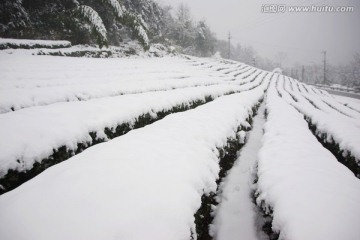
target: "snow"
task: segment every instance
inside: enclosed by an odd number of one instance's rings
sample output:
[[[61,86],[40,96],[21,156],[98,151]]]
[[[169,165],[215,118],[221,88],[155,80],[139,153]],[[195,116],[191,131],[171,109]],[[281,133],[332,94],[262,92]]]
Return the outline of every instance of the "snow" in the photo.
[[[212,57],[212,58],[217,59],[221,59],[222,57],[221,58],[221,54],[218,50]]]
[[[331,95],[333,98],[340,102],[344,104],[352,104],[350,103],[360,104],[360,99],[358,99],[350,97],[343,96],[337,95]]]
[[[272,75],[265,72],[254,73],[246,78],[234,80],[223,74],[209,68],[205,69],[189,65],[185,59],[169,57],[158,59],[90,59],[24,55],[21,51],[10,55],[6,54],[0,54],[0,60],[8,63],[1,66],[0,109],[4,112],[0,116],[0,146],[3,150],[0,154],[0,177],[4,176],[10,169],[21,171],[30,170],[35,162],[40,162],[51,155],[53,151],[63,146],[70,150],[77,150],[77,143],[92,143],[89,133],[94,132],[99,136],[106,139],[105,128],[115,128],[123,123],[133,124],[138,117],[147,113],[156,116],[156,112],[167,110],[182,104],[188,104],[197,100],[203,100],[207,95],[215,98],[228,93],[246,91],[261,85],[263,89],[267,86]],[[167,68],[162,67],[166,64]]]
[[[188,105],[197,100],[204,101],[206,96],[211,96],[215,98],[231,92],[239,92],[247,89],[243,87],[226,84],[206,87],[195,87],[168,91],[126,95],[114,97],[109,97],[80,102],[58,103],[51,105],[21,110],[0,115],[0,147],[2,150],[0,153],[0,177],[3,177],[9,169],[21,171],[30,170],[35,162],[40,162],[51,155],[55,149],[65,146],[70,150],[77,150],[77,143],[92,142],[89,132],[96,132],[98,136],[106,136],[104,132],[106,127],[110,129],[115,128],[123,123],[134,124],[136,119],[144,114],[149,113],[155,117],[157,112],[165,111],[182,104]]]
[[[16,48],[14,47],[21,48],[40,48],[38,47],[47,48],[62,48],[71,47],[71,43],[68,41],[63,41],[43,40],[36,40],[22,39],[18,39],[0,38],[0,49],[9,48]]]
[[[360,183],[350,170],[338,162],[336,158],[319,143],[309,130],[306,122],[300,113],[278,96],[272,84],[266,100],[266,107],[269,112],[263,140],[263,145],[258,156],[258,190],[259,196],[256,203],[261,204],[263,200],[268,208],[270,205],[273,210],[273,231],[280,231],[280,239],[290,239],[294,240],[313,239],[360,239],[360,232],[358,226],[360,219]]]
[[[320,84],[316,84],[316,86],[324,89],[334,90],[346,92],[358,93],[359,92],[355,89],[357,88],[353,88],[351,87],[345,86],[338,84],[331,84],[330,86],[328,85]]]
[[[294,87],[295,91],[295,95],[296,97],[297,95],[299,99],[299,94],[303,97],[307,99],[309,102],[309,100],[319,108],[325,112],[335,114],[339,114],[347,116],[351,118],[356,118],[360,119],[360,113],[346,107],[342,104],[340,103],[330,96],[324,95],[319,96],[310,93],[310,94],[305,91],[296,87]],[[294,79],[293,82],[294,84]]]
[[[195,68],[187,63],[184,59],[167,57],[155,59],[151,58],[125,59],[100,59],[70,58],[47,56],[39,56],[25,55],[21,52],[12,54],[0,53],[0,113],[8,112],[12,110],[35,106],[52,104],[57,102],[84,101],[91,99],[133,93],[138,93],[150,91],[169,90],[175,88],[181,88],[197,86],[218,84],[231,79],[230,77],[210,69],[206,70]]]
[[[326,97],[326,95],[317,95],[316,98],[306,94],[294,91],[287,87],[285,90],[295,96],[297,102],[293,100],[291,101],[293,106],[295,106],[297,110],[304,114],[305,116],[310,118],[312,123],[316,125],[318,134],[326,134],[329,142],[335,141],[345,153],[354,156],[358,164],[360,160],[360,149],[358,145],[360,137],[360,130],[359,113],[338,103],[335,106],[342,109],[333,109],[324,103],[324,99],[325,99],[333,104],[337,103],[331,98]],[[312,103],[305,98],[306,95],[313,102],[316,107],[314,107]],[[352,115],[348,115],[351,111]]]
[[[119,44],[119,46],[111,46],[99,48],[98,46],[91,45],[77,45],[69,47],[63,48],[59,46],[61,48],[51,49],[42,48],[26,49],[27,50],[21,49],[8,49],[1,51],[4,53],[11,54],[40,55],[63,56],[97,58],[125,58],[148,57],[156,57],[173,56],[178,54],[170,47],[155,43],[151,44],[149,50],[145,51],[138,41],[130,41],[128,42],[124,42]]]
[[[282,72],[283,72],[281,68],[276,68],[271,72],[275,73],[282,74]]]
[[[216,58],[200,58],[185,56],[150,58],[139,56],[123,59],[91,59],[32,55],[42,51],[46,52],[97,49],[92,47],[76,46],[67,49],[55,50],[38,49],[23,50],[7,49],[0,52],[0,178],[10,169],[29,170],[34,162],[45,158],[62,145],[74,150],[79,142],[92,141],[89,132],[96,132],[97,136],[107,138],[103,130],[124,123],[134,124],[135,119],[147,112],[155,118],[158,112],[210,96],[216,100],[188,111],[172,114],[154,123],[103,143],[95,145],[75,156],[50,168],[17,188],[0,196],[0,239],[12,240],[73,239],[191,239],[195,232],[194,215],[199,208],[203,193],[216,192],[219,169],[219,149],[227,145],[227,140],[236,136],[239,125],[249,126],[246,120],[252,113],[251,108],[266,95],[266,101],[254,119],[253,128],[248,134],[240,131],[241,141],[247,139],[233,168],[223,180],[215,198],[221,201],[213,213],[215,218],[210,229],[217,239],[263,239],[265,234],[259,231],[264,220],[252,202],[253,190],[258,192],[256,204],[273,216],[273,230],[280,233],[280,239],[352,239],[360,239],[360,232],[357,225],[360,221],[360,180],[317,141],[304,119],[304,114],[317,126],[318,134],[327,134],[328,140],[338,143],[341,149],[359,159],[360,117],[358,101],[331,96],[327,93],[280,74],[260,70],[242,63]],[[268,115],[264,119],[263,110],[265,103]],[[259,181],[252,184],[256,173]],[[268,95],[263,94],[270,84]],[[162,47],[153,46],[152,52]]]
[[[247,125],[246,119],[251,113],[251,108],[263,97],[264,86],[253,90],[218,98],[212,102],[192,110],[171,115],[151,125],[134,131],[106,143],[99,144],[68,160],[51,168],[14,190],[5,194],[0,197],[0,238],[9,240],[34,239],[89,239],[169,239],[189,239],[194,226],[194,214],[200,206],[201,195],[216,190],[216,181],[219,171],[217,147],[225,146],[228,137],[235,137],[237,127],[241,124]]]
[[[355,98],[348,97],[336,95],[332,95],[332,97],[336,99],[336,100],[342,104],[347,106],[352,109],[358,112],[360,112],[360,100]]]
[[[239,236],[247,240],[269,239],[261,232],[259,227],[260,221],[258,218],[259,213],[256,207],[252,201],[251,195],[254,187],[253,185],[255,171],[256,171],[257,154],[262,145],[263,127],[265,123],[264,113],[265,107],[263,103],[258,111],[258,115],[254,118],[253,127],[248,136],[245,146],[241,149],[239,157],[226,178],[221,184],[220,191],[220,202],[215,215],[214,225],[215,239],[222,240],[232,240],[239,239]]]

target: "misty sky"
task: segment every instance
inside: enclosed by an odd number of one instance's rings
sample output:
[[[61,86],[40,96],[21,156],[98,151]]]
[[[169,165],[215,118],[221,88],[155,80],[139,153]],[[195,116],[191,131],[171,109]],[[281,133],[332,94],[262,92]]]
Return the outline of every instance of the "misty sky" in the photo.
[[[205,19],[219,39],[226,39],[229,31],[233,34],[233,43],[239,43],[243,45],[251,45],[261,56],[270,58],[274,60],[277,53],[282,51],[288,54],[285,65],[289,66],[296,62],[306,64],[317,63],[322,61],[321,51],[327,50],[328,61],[332,64],[337,64],[346,63],[351,59],[354,52],[360,52],[360,0],[158,0],[158,2],[171,5],[175,7],[183,2],[187,4],[196,20]],[[285,4],[289,6],[308,5],[354,6],[354,13],[261,13],[261,5],[270,3],[276,3]]]

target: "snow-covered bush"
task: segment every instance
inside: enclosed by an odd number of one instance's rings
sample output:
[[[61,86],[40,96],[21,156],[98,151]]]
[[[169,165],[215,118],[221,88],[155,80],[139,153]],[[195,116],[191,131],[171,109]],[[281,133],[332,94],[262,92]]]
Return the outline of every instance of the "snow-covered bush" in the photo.
[[[25,49],[44,48],[48,48],[52,49],[61,48],[67,48],[71,47],[71,43],[68,41],[56,41],[36,40],[15,39],[10,39],[0,38],[0,49],[6,49],[10,48],[14,49],[21,48]]]

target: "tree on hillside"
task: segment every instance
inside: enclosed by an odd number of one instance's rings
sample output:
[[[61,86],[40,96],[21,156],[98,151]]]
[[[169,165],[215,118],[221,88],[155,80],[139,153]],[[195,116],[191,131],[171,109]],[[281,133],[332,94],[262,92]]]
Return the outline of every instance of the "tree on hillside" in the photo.
[[[0,9],[12,10],[10,16],[17,16],[23,11],[23,16],[28,16],[29,20],[26,24],[26,29],[20,37],[56,39],[67,39],[77,43],[82,43],[82,38],[87,42],[94,38],[100,46],[108,45],[108,35],[113,39],[114,35],[119,37],[118,32],[125,32],[130,33],[131,37],[137,39],[146,50],[149,46],[149,40],[147,34],[147,25],[139,14],[126,10],[119,0],[50,0],[46,1],[36,0],[17,0],[15,4],[8,0],[3,0]],[[9,23],[9,17],[2,17],[1,20],[2,31],[0,33],[2,37],[17,37],[17,31],[16,27],[7,26],[3,23]],[[116,34],[108,34],[108,30]],[[142,2],[145,1],[149,2],[149,0],[138,0]]]
[[[199,56],[206,57],[211,56],[213,55],[215,51],[215,47],[216,39],[214,35],[211,31],[209,27],[204,20],[200,21],[199,21],[196,27],[195,47],[197,51]]]
[[[1,35],[4,35],[9,34],[10,31],[14,31],[15,38],[16,37],[20,37],[24,34],[23,32],[26,27],[29,23],[29,17],[27,13],[22,5],[22,1],[20,0],[12,0],[14,1],[6,0],[2,0],[2,3],[0,3],[0,31]]]
[[[195,33],[193,25],[192,16],[191,18],[190,10],[187,5],[183,4],[180,4],[177,10],[176,15],[176,22],[175,29],[177,37],[176,36],[177,41],[180,46],[185,47],[193,46],[193,42],[195,37]]]

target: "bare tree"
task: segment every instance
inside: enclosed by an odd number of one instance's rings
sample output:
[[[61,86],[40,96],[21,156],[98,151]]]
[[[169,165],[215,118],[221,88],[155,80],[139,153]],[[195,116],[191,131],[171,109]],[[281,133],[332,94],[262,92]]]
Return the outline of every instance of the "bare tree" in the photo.
[[[184,47],[192,45],[192,40],[195,38],[193,30],[194,30],[193,22],[189,7],[186,4],[182,3],[178,6],[176,14],[177,25],[178,24],[177,28],[179,36],[179,44]]]

